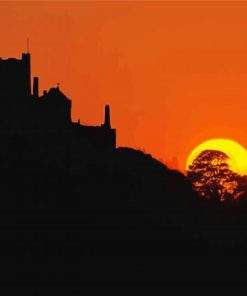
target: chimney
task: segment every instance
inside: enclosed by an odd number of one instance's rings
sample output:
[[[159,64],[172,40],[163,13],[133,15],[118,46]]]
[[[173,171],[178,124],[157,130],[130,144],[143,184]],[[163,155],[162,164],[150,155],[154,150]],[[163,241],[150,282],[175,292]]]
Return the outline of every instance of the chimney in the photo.
[[[34,77],[33,82],[33,96],[37,98],[39,97],[39,79],[38,77]]]
[[[110,116],[110,107],[111,106],[107,105],[105,107],[105,116],[104,127],[108,129],[111,129]]]

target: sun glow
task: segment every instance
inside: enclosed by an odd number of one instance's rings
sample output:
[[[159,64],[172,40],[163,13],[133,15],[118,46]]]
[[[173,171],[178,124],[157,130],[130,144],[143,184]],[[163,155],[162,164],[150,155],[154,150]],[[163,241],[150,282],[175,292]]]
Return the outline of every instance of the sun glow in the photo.
[[[233,140],[227,139],[213,139],[206,141],[199,145],[192,151],[187,160],[186,165],[186,172],[193,161],[202,151],[207,150],[217,150],[223,152],[228,155],[230,159],[229,162],[230,169],[235,172],[242,175],[247,175],[247,150],[242,146],[240,144]]]

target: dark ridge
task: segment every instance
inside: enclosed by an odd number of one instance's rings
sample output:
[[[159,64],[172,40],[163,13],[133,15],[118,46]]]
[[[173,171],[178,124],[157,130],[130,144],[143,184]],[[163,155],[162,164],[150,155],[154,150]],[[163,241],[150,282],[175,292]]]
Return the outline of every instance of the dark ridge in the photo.
[[[247,206],[245,200],[239,201],[232,206],[203,200],[192,190],[192,185],[184,175],[175,170],[171,170],[150,155],[130,148],[116,148],[116,130],[111,127],[110,116],[110,107],[106,104],[104,123],[98,126],[87,126],[71,121],[71,102],[57,86],[39,97],[38,78],[34,79],[34,89],[31,93],[30,72],[30,54],[23,54],[21,59],[0,60],[0,96],[2,104],[0,112],[0,252],[0,282],[2,286],[7,286],[11,295],[23,292],[35,295],[65,295],[82,294],[85,286],[107,285],[112,286],[137,285],[141,286],[152,285],[196,284],[200,285],[244,282],[246,270]]]

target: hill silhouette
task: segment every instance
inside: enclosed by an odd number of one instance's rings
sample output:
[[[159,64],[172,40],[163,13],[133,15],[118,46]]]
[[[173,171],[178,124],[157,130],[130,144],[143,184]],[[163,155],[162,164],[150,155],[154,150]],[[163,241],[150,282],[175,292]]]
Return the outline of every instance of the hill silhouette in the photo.
[[[130,148],[118,148],[110,154],[104,160],[85,170],[77,171],[64,170],[59,167],[47,167],[45,163],[19,164],[24,170],[14,169],[8,173],[0,166],[1,210],[1,284],[11,283],[13,289],[23,288],[48,295],[54,292],[65,295],[82,289],[83,285],[141,285],[152,284],[196,283],[203,285],[207,283],[239,282],[244,281],[246,236],[246,207],[244,203],[233,206],[210,202],[200,199],[192,189],[192,185],[184,175],[175,170],[171,170],[151,156]]]
[[[239,200],[222,203],[217,200],[206,200],[197,195],[188,178],[176,170],[172,170],[151,156],[140,151],[124,147],[116,148],[116,129],[111,127],[110,106],[106,104],[103,124],[96,126],[87,126],[71,120],[72,101],[56,86],[39,96],[39,78],[34,76],[32,92],[31,90],[31,53],[23,53],[21,59],[10,58],[6,60],[0,59],[0,95],[2,104],[0,118],[0,284],[8,287],[8,294],[13,295],[22,293],[34,295],[67,295],[82,294],[85,286],[108,285],[106,286],[147,285],[201,284],[238,283],[245,282],[247,237],[247,200],[244,196]]]

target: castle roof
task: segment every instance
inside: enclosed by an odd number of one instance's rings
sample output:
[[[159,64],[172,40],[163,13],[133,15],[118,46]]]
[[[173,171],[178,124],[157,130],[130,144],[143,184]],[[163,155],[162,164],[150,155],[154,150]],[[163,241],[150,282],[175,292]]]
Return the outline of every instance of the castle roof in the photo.
[[[50,99],[57,101],[62,101],[71,102],[71,100],[63,94],[63,92],[58,88],[60,87],[55,87],[57,88],[50,88],[50,90],[48,92],[44,93],[45,94],[41,97],[44,99],[48,99],[52,98]]]

